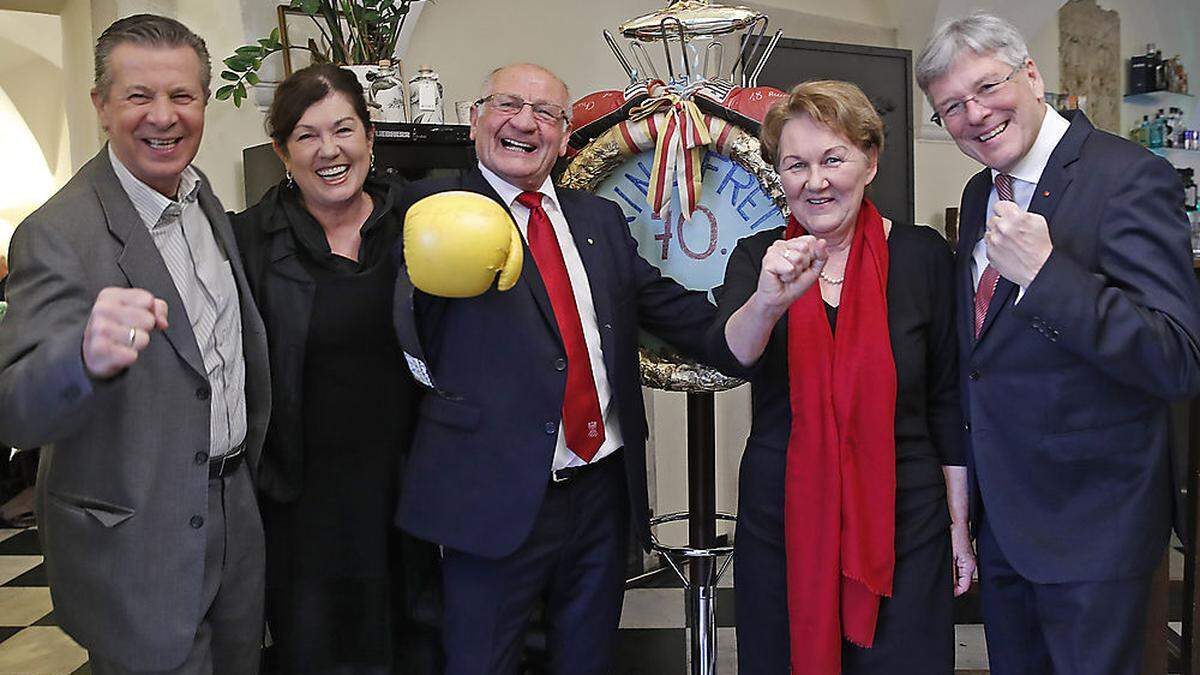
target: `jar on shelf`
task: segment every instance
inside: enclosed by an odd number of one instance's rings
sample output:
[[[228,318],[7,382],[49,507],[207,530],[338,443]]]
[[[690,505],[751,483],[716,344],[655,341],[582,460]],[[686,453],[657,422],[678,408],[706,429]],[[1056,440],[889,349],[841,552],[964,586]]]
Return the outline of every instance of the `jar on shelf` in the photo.
[[[438,74],[428,65],[422,65],[411,81],[409,89],[411,114],[413,123],[440,124],[444,122],[443,99],[443,88],[439,80]]]

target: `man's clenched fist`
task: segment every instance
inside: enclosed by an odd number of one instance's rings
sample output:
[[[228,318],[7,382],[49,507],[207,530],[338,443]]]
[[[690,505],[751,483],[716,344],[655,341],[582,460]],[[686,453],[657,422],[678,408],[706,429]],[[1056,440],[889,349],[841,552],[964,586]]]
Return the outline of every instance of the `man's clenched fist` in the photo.
[[[166,329],[168,308],[166,302],[155,297],[146,290],[135,288],[107,287],[99,293],[91,311],[83,336],[82,351],[85,367],[92,377],[103,379],[117,375],[136,361],[141,350],[149,344],[150,331]]]
[[[994,215],[988,220],[985,238],[989,262],[1005,278],[1023,288],[1027,288],[1045,263],[1053,248],[1049,234],[1047,222],[1041,215],[1024,211],[1012,201],[998,201],[994,208]]]

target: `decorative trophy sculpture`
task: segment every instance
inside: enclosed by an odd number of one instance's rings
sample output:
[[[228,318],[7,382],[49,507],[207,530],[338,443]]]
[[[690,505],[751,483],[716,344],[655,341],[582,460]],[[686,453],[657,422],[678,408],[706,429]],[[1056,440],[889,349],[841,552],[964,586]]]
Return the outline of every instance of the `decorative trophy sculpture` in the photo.
[[[664,10],[626,21],[618,30],[628,43],[624,50],[607,29],[602,34],[628,79],[625,89],[594,92],[573,103],[571,161],[558,182],[564,187],[588,190],[611,199],[621,205],[641,255],[667,276],[690,288],[709,292],[722,283],[728,257],[741,237],[785,223],[788,211],[776,171],[761,158],[756,133],[769,106],[785,95],[777,89],[757,86],[756,79],[782,32],[763,43],[769,17],[752,9],[722,5],[706,0],[673,0]],[[688,595],[691,672],[696,675],[716,674],[715,587],[728,564],[733,547],[716,539],[716,521],[734,521],[733,515],[715,512],[714,392],[736,387],[740,381],[689,361],[646,336],[640,353],[644,386],[688,393],[688,434],[689,512],[655,516],[651,522],[653,545],[685,583]],[[689,545],[669,546],[658,540],[657,526],[673,521],[689,522]],[[690,561],[688,574],[680,566]]]

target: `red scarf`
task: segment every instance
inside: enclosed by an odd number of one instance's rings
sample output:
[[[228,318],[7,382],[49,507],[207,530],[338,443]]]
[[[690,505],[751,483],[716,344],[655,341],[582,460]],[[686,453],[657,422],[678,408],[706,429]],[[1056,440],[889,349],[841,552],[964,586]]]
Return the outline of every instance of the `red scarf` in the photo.
[[[872,646],[881,596],[891,596],[895,555],[895,449],[894,426],[897,382],[887,320],[888,249],[881,216],[869,200],[863,199],[847,261],[835,335],[831,332],[819,290],[814,288],[795,301],[788,311],[788,371],[792,420],[787,452],[785,494],[785,538],[792,675],[829,675],[841,672],[842,637],[862,647]],[[794,217],[789,219],[786,235],[788,239],[805,233]]]

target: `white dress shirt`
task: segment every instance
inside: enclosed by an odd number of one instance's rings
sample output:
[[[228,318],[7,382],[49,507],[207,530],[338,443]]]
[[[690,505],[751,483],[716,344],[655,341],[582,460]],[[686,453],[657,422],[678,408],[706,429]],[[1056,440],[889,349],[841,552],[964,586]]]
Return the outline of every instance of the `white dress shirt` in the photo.
[[[1069,128],[1069,122],[1050,106],[1045,104],[1046,112],[1035,142],[1025,156],[1021,158],[1008,174],[1013,177],[1013,195],[1015,203],[1023,210],[1027,211],[1032,200],[1034,192],[1051,154]],[[978,287],[979,280],[988,262],[986,240],[981,236],[972,251],[974,287]],[[1001,171],[992,168],[993,187],[990,192],[985,215],[985,222],[993,215],[995,204],[999,199],[994,186],[994,179]],[[1016,303],[1020,301],[1026,291],[1026,287],[1019,287]]]
[[[542,205],[548,216],[560,247],[574,296],[590,361],[605,430],[605,439],[591,462],[597,462],[623,446],[623,440],[604,362],[597,319],[588,276],[561,208],[552,182],[547,178],[538,190],[543,196]],[[527,242],[527,230],[530,210],[515,201],[524,190],[508,183],[480,163],[480,169],[485,179],[509,208],[520,232]],[[552,470],[588,464],[567,448],[562,423],[560,419]]]

